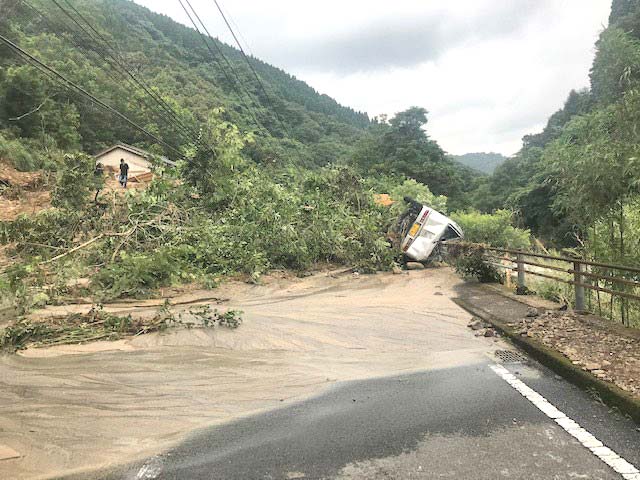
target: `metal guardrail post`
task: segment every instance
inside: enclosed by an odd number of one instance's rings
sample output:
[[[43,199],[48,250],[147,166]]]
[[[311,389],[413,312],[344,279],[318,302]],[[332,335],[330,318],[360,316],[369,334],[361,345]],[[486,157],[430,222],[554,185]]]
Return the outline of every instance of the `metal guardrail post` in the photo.
[[[525,271],[525,264],[523,263],[524,259],[523,254],[517,254],[516,262],[517,264],[517,281],[518,279],[517,288],[517,294],[522,295],[526,294]]]
[[[585,288],[579,284],[584,284],[585,277],[580,273],[584,271],[584,265],[580,262],[574,262],[575,300],[575,311],[582,312],[586,311],[585,294]]]

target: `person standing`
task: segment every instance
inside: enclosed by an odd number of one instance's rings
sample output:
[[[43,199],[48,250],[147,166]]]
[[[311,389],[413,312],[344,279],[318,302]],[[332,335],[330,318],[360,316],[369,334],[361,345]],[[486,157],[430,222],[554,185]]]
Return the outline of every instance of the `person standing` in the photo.
[[[119,181],[122,187],[126,188],[127,184],[129,167],[127,163],[122,158],[120,161],[120,170]]]

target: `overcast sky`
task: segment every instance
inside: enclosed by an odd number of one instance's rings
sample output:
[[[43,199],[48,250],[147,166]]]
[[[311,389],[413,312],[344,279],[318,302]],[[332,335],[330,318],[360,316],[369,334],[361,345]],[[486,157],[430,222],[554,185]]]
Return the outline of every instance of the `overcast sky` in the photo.
[[[429,112],[428,134],[449,152],[455,154],[479,151],[494,151],[510,155],[519,149],[523,135],[540,131],[549,116],[561,106],[570,90],[588,86],[588,75],[598,34],[606,26],[611,0],[387,0],[334,0],[312,1],[290,0],[219,0],[224,10],[232,18],[244,44],[254,55],[285,70],[346,105],[368,113],[371,117],[381,114],[392,115],[413,105],[425,107]],[[207,25],[211,34],[230,44],[232,40],[215,7],[213,0],[190,0]],[[134,0],[140,4],[188,25],[188,20],[177,0]]]

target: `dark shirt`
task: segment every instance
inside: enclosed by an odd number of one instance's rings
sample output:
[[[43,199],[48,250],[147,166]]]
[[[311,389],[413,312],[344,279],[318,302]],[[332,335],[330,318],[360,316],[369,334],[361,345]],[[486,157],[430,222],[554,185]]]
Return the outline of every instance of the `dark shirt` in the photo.
[[[121,163],[120,166],[120,173],[125,176],[129,174],[128,173],[129,167],[127,163]]]

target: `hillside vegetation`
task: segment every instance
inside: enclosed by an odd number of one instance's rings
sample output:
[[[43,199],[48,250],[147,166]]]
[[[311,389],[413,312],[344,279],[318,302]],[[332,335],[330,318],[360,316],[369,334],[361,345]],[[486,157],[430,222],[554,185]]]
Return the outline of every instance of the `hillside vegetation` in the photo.
[[[391,249],[385,235],[402,206],[382,207],[373,202],[375,193],[386,193],[398,201],[408,194],[451,214],[462,223],[470,240],[524,248],[533,234],[540,246],[574,249],[575,253],[616,263],[639,263],[640,247],[639,185],[640,136],[636,128],[640,114],[640,1],[613,1],[610,23],[597,42],[589,90],[570,92],[564,107],[551,116],[544,131],[524,137],[522,149],[508,160],[493,154],[473,154],[458,160],[448,155],[428,133],[428,111],[416,105],[391,117],[371,117],[343,106],[281,70],[252,57],[249,61],[260,81],[236,49],[199,33],[126,0],[76,0],[72,2],[1,0],[0,33],[135,122],[137,127],[56,82],[4,45],[0,47],[0,158],[22,171],[38,171],[53,207],[0,223],[0,264],[7,265],[0,277],[3,298],[22,312],[36,305],[69,301],[77,294],[100,300],[153,294],[159,287],[194,282],[212,287],[224,276],[241,274],[255,281],[268,269],[287,268],[302,273],[327,262],[349,265],[364,272],[390,268],[400,255]],[[91,153],[121,140],[178,161],[178,168],[169,171],[159,164],[154,181],[144,190],[121,192],[108,190],[94,203],[93,196],[103,180],[93,174]],[[634,314],[627,302],[610,302],[609,309],[625,321]],[[0,200],[19,201],[20,189],[8,183],[0,187]],[[88,278],[81,292],[71,286],[76,278]],[[490,176],[479,173],[500,162]]]
[[[1,0],[0,34],[125,116],[139,128],[66,87],[27,62],[4,44],[0,48],[0,159],[21,171],[38,171],[39,191],[51,208],[25,210],[29,213],[0,222],[0,289],[4,303],[23,313],[36,306],[74,301],[79,296],[97,301],[154,295],[160,287],[193,283],[213,287],[226,276],[239,275],[253,282],[269,269],[284,268],[301,273],[326,264],[344,264],[364,272],[389,269],[400,256],[388,244],[386,234],[402,206],[382,207],[374,203],[374,193],[389,193],[396,201],[409,194],[444,210],[467,206],[477,175],[450,159],[426,131],[427,110],[416,106],[389,118],[370,119],[366,114],[345,107],[277,68],[253,58],[248,59],[260,79],[259,83],[238,50],[211,38],[204,40],[197,32],[126,0],[75,0],[71,2]],[[178,161],[176,170],[157,162],[155,179],[145,188],[121,190],[103,185],[104,179],[95,175],[91,154],[118,141],[129,143]],[[9,180],[0,187],[0,201],[29,206],[27,192]]]
[[[522,149],[496,169],[492,176],[485,179],[474,193],[474,206],[486,212],[507,207],[516,212],[518,223],[551,245],[574,248],[581,255],[616,264],[636,265],[640,263],[640,219],[638,212],[640,198],[640,133],[637,128],[640,117],[640,2],[636,0],[613,0],[609,24],[597,40],[595,58],[590,71],[590,89],[570,92],[563,107],[551,116],[541,133],[524,136]],[[627,301],[621,300],[615,306],[613,302],[606,308],[627,323],[633,312]],[[620,289],[620,285],[604,282],[604,287]]]

